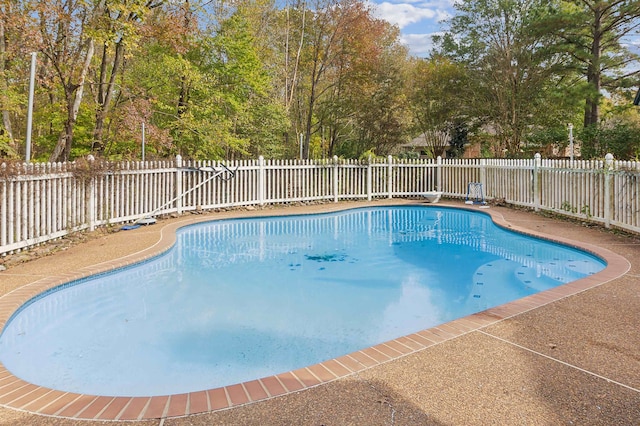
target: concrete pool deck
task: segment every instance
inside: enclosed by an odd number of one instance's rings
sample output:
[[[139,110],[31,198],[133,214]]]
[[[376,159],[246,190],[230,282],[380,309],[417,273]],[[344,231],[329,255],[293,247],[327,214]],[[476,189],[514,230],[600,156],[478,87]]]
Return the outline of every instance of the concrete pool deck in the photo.
[[[565,241],[569,240],[609,259],[607,270],[583,280],[406,337],[326,363],[270,379],[207,392],[152,398],[108,398],[64,393],[34,386],[15,378],[0,367],[0,425],[56,425],[113,424],[106,419],[148,425],[437,425],[529,424],[630,425],[640,423],[640,238],[575,222],[560,220],[517,209],[494,207],[482,211],[491,214],[501,225]],[[156,225],[113,233],[95,232],[84,242],[26,262],[11,264],[0,275],[0,320],[2,326],[21,302],[44,288],[151,256],[171,244],[175,228],[198,221],[237,217],[324,212],[347,208],[424,202],[401,200],[358,202],[191,215],[159,221]],[[442,202],[436,206],[466,207],[460,202]],[[222,410],[186,415],[198,411],[207,411],[218,407]]]

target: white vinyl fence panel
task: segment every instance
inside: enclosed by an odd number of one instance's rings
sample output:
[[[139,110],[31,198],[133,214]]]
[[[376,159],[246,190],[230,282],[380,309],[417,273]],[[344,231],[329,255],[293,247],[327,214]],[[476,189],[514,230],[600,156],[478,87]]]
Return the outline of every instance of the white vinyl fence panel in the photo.
[[[483,160],[473,159],[447,159],[442,160],[441,171],[441,190],[444,197],[455,197],[466,196],[469,182],[475,182],[482,183],[481,169]]]
[[[605,174],[604,163],[600,161],[578,162],[571,164],[567,161],[556,161],[544,160],[540,169],[541,187],[547,189],[542,192],[541,203],[546,209],[576,217],[583,217],[604,220],[606,215],[604,202]]]
[[[611,224],[621,228],[636,231],[640,229],[640,201],[639,197],[640,171],[640,162],[633,161],[621,161],[612,164],[612,192],[610,196],[612,207],[612,211]]]
[[[131,222],[150,216],[220,208],[298,202],[354,200],[401,197],[420,197],[427,191],[441,191],[444,197],[465,199],[470,182],[481,183],[485,200],[496,200],[537,210],[545,210],[640,233],[640,200],[639,195],[640,163],[615,161],[610,155],[603,161],[542,160],[538,154],[534,159],[448,159],[399,161],[391,157],[366,161],[332,159],[299,161],[258,159],[225,163],[206,161],[183,161],[179,157],[172,161],[103,163],[85,160],[75,163],[0,165],[0,254],[12,252],[75,232],[96,227]]]
[[[392,163],[390,158],[389,163],[393,165],[390,171],[392,182],[391,196],[397,196],[402,197],[411,196],[415,196],[428,191],[432,191],[437,189],[439,182],[437,177],[438,165],[435,160],[409,160],[405,162]]]
[[[512,160],[496,159],[494,160],[485,160],[480,169],[480,181],[483,185],[485,192],[485,196],[490,199],[494,199],[503,200],[508,203],[517,205],[530,206],[534,204],[534,184],[535,160]]]
[[[31,164],[8,171],[5,165],[0,171],[0,195],[0,253],[41,243],[88,227],[87,214],[86,182],[69,171],[67,165],[57,164]]]
[[[262,190],[263,196],[259,198],[260,204],[269,203],[280,203],[302,201],[324,200],[333,199],[331,182],[335,179],[336,170],[332,163],[327,160],[317,161],[273,160],[265,162],[259,159],[258,176],[264,171],[263,183],[255,187]]]

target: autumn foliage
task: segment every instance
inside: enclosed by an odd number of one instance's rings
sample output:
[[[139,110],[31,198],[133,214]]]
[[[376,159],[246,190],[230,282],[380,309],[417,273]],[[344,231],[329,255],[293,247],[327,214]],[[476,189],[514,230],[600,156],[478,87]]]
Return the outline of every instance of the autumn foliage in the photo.
[[[455,3],[459,14],[450,20],[447,32],[435,38],[435,49],[429,58],[411,58],[398,28],[375,16],[370,3],[361,0],[215,1],[115,0],[0,0],[0,159],[25,158],[31,52],[37,53],[32,136],[32,160],[59,162],[89,155],[112,159],[140,159],[144,136],[146,159],[170,157],[179,154],[185,158],[202,159],[278,158],[359,157],[365,152],[377,155],[398,154],[402,145],[423,134],[452,135],[452,128],[486,142],[483,153],[516,156],[549,144],[566,145],[566,123],[582,120],[594,135],[599,126],[616,126],[624,116],[624,129],[634,129],[639,120],[636,113],[620,110],[639,71],[623,72],[638,58],[624,48],[624,39],[640,27],[640,8],[637,1],[577,1],[469,0]],[[438,149],[426,149],[433,155],[444,155],[452,141],[437,141]],[[465,140],[455,141],[457,155],[464,153]],[[585,22],[601,25],[595,33]]]

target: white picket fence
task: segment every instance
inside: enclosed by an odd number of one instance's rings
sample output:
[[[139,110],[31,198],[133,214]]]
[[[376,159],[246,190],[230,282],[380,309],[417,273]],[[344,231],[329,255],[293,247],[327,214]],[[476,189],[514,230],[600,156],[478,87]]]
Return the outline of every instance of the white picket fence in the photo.
[[[97,227],[132,222],[147,216],[231,207],[303,202],[410,197],[421,197],[426,191],[441,191],[445,198],[466,198],[469,182],[481,182],[485,200],[500,200],[509,204],[553,212],[633,232],[640,233],[640,201],[638,197],[640,163],[616,161],[609,155],[604,161],[543,160],[538,154],[534,159],[515,160],[495,159],[447,159],[400,161],[391,158],[364,162],[334,158],[320,161],[270,160],[262,159],[226,163],[231,173],[217,162],[185,162],[179,157],[172,161],[107,163],[91,161],[69,163],[0,165],[0,255],[13,252],[81,230],[92,230]]]

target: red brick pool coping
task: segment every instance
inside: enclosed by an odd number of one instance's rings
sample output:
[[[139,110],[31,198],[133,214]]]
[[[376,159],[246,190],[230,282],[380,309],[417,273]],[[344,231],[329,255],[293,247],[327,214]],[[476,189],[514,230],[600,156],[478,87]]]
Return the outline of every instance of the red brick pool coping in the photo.
[[[491,216],[496,224],[508,229],[582,249],[602,258],[607,262],[607,267],[602,271],[585,278],[434,327],[401,337],[340,357],[286,373],[214,389],[173,395],[146,397],[114,397],[87,395],[55,390],[31,384],[14,376],[0,363],[0,405],[41,415],[92,420],[136,420],[166,418],[227,409],[299,391],[339,379],[396,359],[491,325],[503,320],[598,286],[624,275],[630,268],[630,264],[624,257],[598,246],[534,232],[511,225],[500,214],[488,209],[444,203],[435,207],[452,207],[480,211]],[[177,228],[206,221],[248,216],[246,212],[236,212],[217,217],[205,216],[175,221],[162,226],[158,242],[146,249],[128,256],[80,269],[76,273],[59,275],[34,281],[0,297],[0,328],[4,326],[14,312],[30,299],[47,290],[65,283],[148,259],[165,251],[174,244]],[[325,207],[320,211],[310,208],[309,214],[352,209],[354,205]],[[259,212],[258,216],[297,214],[283,210],[276,212]]]

